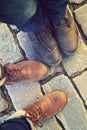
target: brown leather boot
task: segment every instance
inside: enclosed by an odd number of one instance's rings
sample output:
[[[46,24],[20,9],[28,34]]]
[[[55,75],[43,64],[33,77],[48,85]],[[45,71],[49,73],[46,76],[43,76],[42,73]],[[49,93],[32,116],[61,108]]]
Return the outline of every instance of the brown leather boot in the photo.
[[[76,25],[74,21],[74,19],[69,9],[70,8],[67,8],[66,13],[64,18],[57,22],[54,21],[53,23],[51,22],[53,27],[55,39],[56,39],[61,50],[64,54],[68,55],[72,55],[76,50],[78,46],[78,35]]]
[[[66,94],[62,91],[56,91],[49,93],[41,98],[41,99],[36,102],[32,105],[28,106],[25,108],[24,109],[26,112],[25,116],[31,120],[33,123],[35,127],[36,124],[40,125],[41,121],[45,119],[49,119],[50,118],[61,111],[63,109],[67,102],[67,98]]]
[[[9,64],[4,66],[4,75],[1,77],[3,77],[1,81],[0,82],[0,86],[4,84],[12,84],[17,82],[26,81],[37,81],[43,79],[48,73],[48,67],[44,64],[40,62],[36,61],[24,61],[14,64]]]

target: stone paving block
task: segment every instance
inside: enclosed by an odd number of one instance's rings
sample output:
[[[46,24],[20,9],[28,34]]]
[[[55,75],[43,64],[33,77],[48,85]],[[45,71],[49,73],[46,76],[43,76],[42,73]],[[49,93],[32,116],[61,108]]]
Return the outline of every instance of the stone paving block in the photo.
[[[4,111],[4,110],[8,109],[9,105],[8,107],[8,102],[6,101],[2,95],[3,92],[2,92],[0,88],[0,112]]]
[[[56,115],[57,117],[62,123],[65,129],[66,130],[86,130],[87,128],[87,114],[82,102],[82,101],[75,90],[72,84],[68,78],[62,74],[63,75],[58,76],[51,80],[47,83],[42,86],[44,92],[46,93],[51,92],[56,90],[60,90],[64,91],[67,95],[68,99],[68,102],[65,107],[60,113]]]
[[[16,26],[12,25],[10,25],[11,29],[15,32],[19,31],[19,30]]]
[[[69,76],[73,76],[84,70],[86,67],[87,69],[87,45],[86,47],[85,42],[84,44],[82,40],[80,37],[80,41],[79,46],[76,52],[73,56],[67,57],[63,59],[63,65],[66,71]]]
[[[12,33],[11,33],[6,25],[7,24],[1,24],[0,27],[0,58],[3,59],[4,64],[5,63],[12,63],[22,60],[20,59],[24,59],[23,58],[22,54],[21,54],[18,46],[17,43],[16,43],[14,38],[13,37]]]
[[[41,128],[37,126],[37,130],[62,130],[61,126],[58,124],[55,118],[55,117],[52,118],[42,122],[42,126],[43,125]]]
[[[27,81],[27,83],[23,82],[19,82],[21,83],[17,83],[12,85],[6,85],[6,87],[8,91],[8,93],[12,101],[15,108],[15,109],[19,110],[17,109],[22,109],[24,107],[28,104],[32,104],[34,102],[39,98],[43,95],[42,94],[40,88],[40,84],[37,82],[32,82],[28,83]]]
[[[78,77],[73,78],[73,80],[81,95],[84,100],[86,105],[87,105],[87,71],[85,71],[82,75],[76,76]]]
[[[83,31],[83,32],[87,37],[87,4],[84,5],[79,8],[75,10],[75,16],[77,21],[81,27]]]
[[[70,4],[71,3],[79,4],[83,2],[85,0],[69,0]]]
[[[29,39],[28,33],[20,31],[17,35],[17,37],[19,41],[19,43],[21,47],[24,51],[25,52],[28,59],[36,60],[37,59],[32,48],[31,43]]]

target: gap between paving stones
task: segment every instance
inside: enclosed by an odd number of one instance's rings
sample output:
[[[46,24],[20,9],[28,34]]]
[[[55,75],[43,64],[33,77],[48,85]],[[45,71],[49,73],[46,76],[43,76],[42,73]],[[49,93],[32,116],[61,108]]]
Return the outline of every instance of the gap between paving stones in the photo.
[[[81,96],[79,89],[77,87],[74,82],[74,83],[73,78],[77,77],[78,76],[82,75],[83,73],[87,71],[87,68],[85,68],[83,71],[80,72],[78,72],[76,74],[72,75],[71,77],[67,74],[67,71],[64,69],[65,70],[65,74],[64,75],[67,76],[67,77],[70,81],[71,82],[73,87],[76,91],[81,99],[85,108],[87,109],[87,107],[84,100],[83,97]],[[56,77],[59,75],[55,76]],[[42,91],[43,91],[43,88]],[[63,75],[61,74],[61,75]],[[59,76],[60,76],[60,75]]]
[[[21,30],[16,30],[18,29],[14,26],[7,25],[7,26],[12,34],[15,40],[15,42],[18,46],[21,54],[23,55],[24,59],[22,60],[26,60],[27,58],[25,51],[23,50],[19,43],[19,41],[17,37],[17,33],[21,32],[19,31]]]
[[[4,117],[7,113],[7,115],[11,113],[9,112],[15,111],[15,109],[13,105],[12,101],[9,94],[8,93],[8,92],[5,86],[3,86],[0,88],[3,93],[2,92],[3,96],[3,97],[6,101],[8,106],[5,110],[0,112],[0,119],[3,115]]]
[[[73,0],[70,0],[73,2],[69,2],[69,5],[72,10],[78,9],[79,8],[85,4],[87,3],[87,1],[85,0],[80,3]]]
[[[73,1],[69,3],[69,6],[71,10],[74,17],[74,19],[77,25],[80,32],[85,43],[87,42],[87,35],[86,37],[82,29],[80,24],[79,23],[76,19],[75,13],[76,9],[80,8],[80,7],[85,5],[86,3],[87,5],[87,1],[83,1],[80,3],[77,2],[77,4],[74,0],[70,0]]]
[[[44,93],[50,92],[54,90],[62,90],[66,92],[68,97],[69,97],[68,100],[68,102],[66,106],[62,112],[60,112],[57,116],[57,118],[61,121],[63,126],[64,126],[65,130],[82,130],[82,127],[85,130],[86,130],[87,122],[86,110],[82,102],[82,101],[77,92],[74,88],[72,83],[70,81],[67,76],[61,75],[59,76],[58,76],[53,79],[46,84],[45,84],[42,86],[43,88]],[[83,124],[84,125],[79,124],[81,121]]]

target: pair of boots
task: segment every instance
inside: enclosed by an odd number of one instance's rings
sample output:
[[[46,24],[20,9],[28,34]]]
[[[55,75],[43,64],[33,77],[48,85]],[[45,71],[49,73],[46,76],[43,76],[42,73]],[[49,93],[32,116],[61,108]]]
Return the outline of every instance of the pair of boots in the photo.
[[[60,21],[52,21],[52,19],[49,19],[50,28],[48,25],[44,27],[41,28],[41,31],[29,33],[29,36],[31,43],[32,46],[36,55],[37,55],[38,59],[44,63],[49,66],[58,66],[62,60],[61,52],[65,54],[66,55],[70,56],[70,55],[74,54],[74,53],[76,50],[78,46],[78,38],[77,29],[72,15],[69,8],[67,7],[65,15]]]
[[[25,81],[38,81],[44,78],[48,75],[49,70],[47,66],[58,66],[60,63],[62,59],[59,49],[60,47],[60,49],[64,54],[68,55],[68,56],[73,54],[76,50],[78,46],[78,40],[77,29],[72,15],[69,10],[69,8],[67,8],[65,16],[63,19],[57,22],[54,22],[50,21],[51,24],[53,29],[52,30],[52,31],[50,30],[46,27],[42,28],[42,30],[38,32],[30,33],[29,32],[29,37],[31,41],[31,43],[35,52],[35,53],[38,57],[42,63],[35,61],[25,61],[15,64],[10,65],[6,65],[3,67],[1,67],[1,77],[0,86],[4,84],[11,84],[16,82]],[[43,64],[44,63],[46,64]]]

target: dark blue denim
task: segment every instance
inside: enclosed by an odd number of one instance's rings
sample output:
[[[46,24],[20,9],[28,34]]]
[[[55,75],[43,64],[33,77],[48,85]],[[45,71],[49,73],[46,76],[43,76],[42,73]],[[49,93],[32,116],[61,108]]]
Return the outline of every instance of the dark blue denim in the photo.
[[[41,27],[42,27],[49,23],[48,22],[47,17],[48,17],[53,20],[55,20],[53,21],[59,20],[64,16],[67,3],[68,3],[68,0],[0,0],[0,21],[3,22],[8,23],[6,24],[11,24],[15,25],[21,30],[27,32],[33,31],[37,31],[41,29]]]
[[[23,117],[19,118],[14,118],[6,121],[2,124],[0,124],[0,130],[32,130],[32,129],[30,125],[27,120]]]

